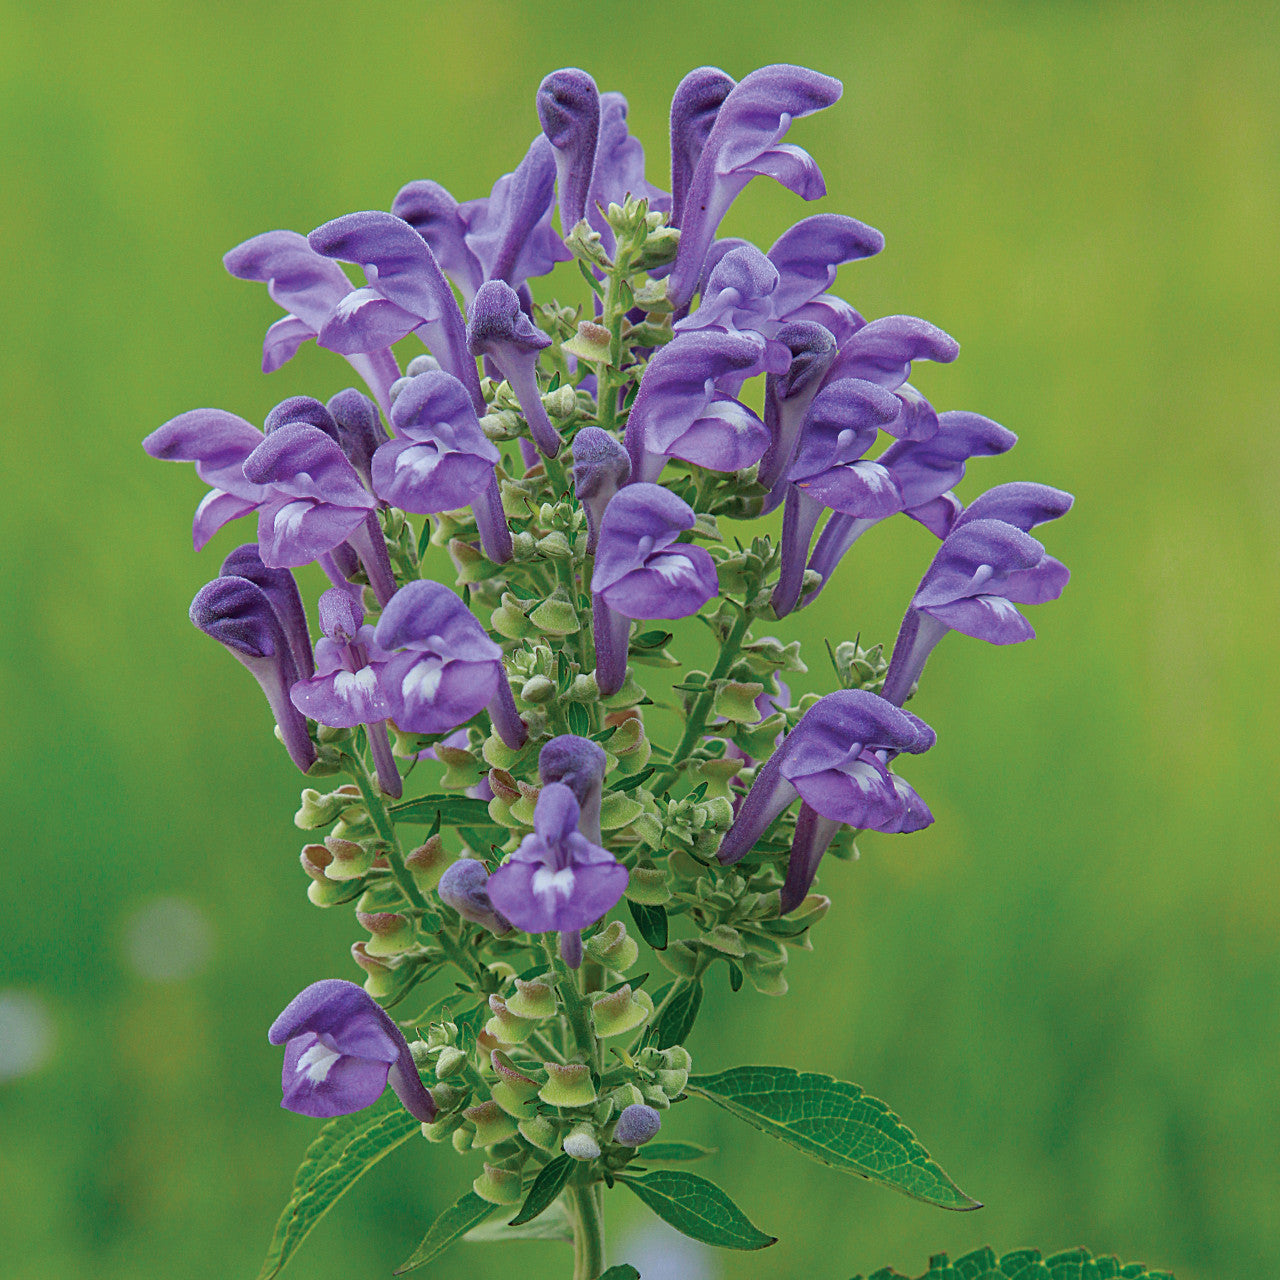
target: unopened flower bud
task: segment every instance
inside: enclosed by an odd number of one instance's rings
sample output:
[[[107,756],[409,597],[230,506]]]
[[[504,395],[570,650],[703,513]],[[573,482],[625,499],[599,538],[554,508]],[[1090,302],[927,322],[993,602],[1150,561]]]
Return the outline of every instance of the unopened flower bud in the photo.
[[[538,1097],[550,1105],[564,1107],[581,1107],[593,1105],[597,1097],[589,1067],[585,1064],[572,1063],[564,1065],[553,1063],[546,1063],[549,1080],[539,1091]]]
[[[575,413],[577,408],[577,398],[575,389],[567,383],[562,385],[554,391],[546,393],[542,397],[543,405],[551,416],[560,419],[567,419]]]
[[[337,838],[331,835],[324,840],[325,846],[332,856],[332,860],[325,870],[327,878],[337,881],[348,881],[362,878],[369,870],[373,863],[374,857],[373,851],[355,842]]]
[[[638,960],[639,948],[635,940],[629,937],[625,925],[616,919],[586,942],[584,949],[588,958],[620,972],[629,968]]]
[[[554,681],[545,676],[537,675],[524,683],[519,694],[521,701],[531,704],[549,702],[556,697],[556,685]]]
[[[471,1149],[474,1130],[472,1126],[464,1123],[454,1130],[451,1136],[451,1144],[459,1154],[467,1154]]]
[[[659,1132],[661,1125],[661,1116],[657,1110],[644,1104],[634,1104],[626,1107],[619,1117],[613,1133],[613,1140],[622,1145],[630,1147],[638,1147],[651,1140]]]
[[[414,357],[406,367],[406,374],[410,377],[416,377],[424,373],[435,371],[441,368],[439,362],[430,354],[424,353]]]
[[[401,954],[413,944],[414,936],[412,924],[407,917],[395,912],[368,912],[357,910],[356,915],[359,924],[371,933],[371,939],[366,945],[367,954],[374,957],[383,957]]]
[[[366,973],[364,988],[368,994],[376,998],[386,997],[392,993],[396,984],[394,970],[382,960],[369,954],[366,945],[362,940],[352,944],[352,958]]]
[[[424,1138],[428,1141],[434,1143],[440,1143],[451,1137],[459,1128],[464,1123],[461,1116],[457,1114],[442,1115],[436,1122],[422,1124],[421,1129]],[[437,1096],[439,1086],[433,1091],[433,1097]]]
[[[437,890],[440,898],[466,920],[479,924],[495,934],[504,934],[511,929],[511,924],[492,907],[485,888],[489,874],[485,864],[475,859],[464,858],[456,861],[446,868],[440,879]]]
[[[579,1161],[589,1161],[598,1158],[601,1153],[601,1149],[593,1127],[590,1123],[584,1121],[575,1125],[566,1136],[563,1143],[563,1149],[566,1154]]]
[[[467,1053],[456,1046],[447,1046],[440,1051],[436,1064],[435,1071],[436,1077],[440,1080],[445,1080],[457,1074],[464,1069],[467,1062]]]
[[[480,1198],[497,1205],[507,1205],[519,1203],[522,1197],[522,1182],[520,1172],[513,1170],[504,1169],[485,1163],[483,1167],[483,1173],[473,1181],[473,1189]]]
[[[549,985],[535,980],[527,981],[515,978],[516,993],[506,999],[506,1006],[510,1012],[521,1018],[533,1021],[540,1021],[555,1014],[556,1008],[554,992]]]
[[[447,856],[442,838],[438,834],[428,838],[424,843],[408,852],[404,858],[405,864],[419,889],[425,893],[437,887],[447,863]]]
[[[558,1127],[544,1116],[534,1114],[520,1120],[518,1124],[518,1131],[526,1140],[542,1150],[550,1152],[558,1149]]]

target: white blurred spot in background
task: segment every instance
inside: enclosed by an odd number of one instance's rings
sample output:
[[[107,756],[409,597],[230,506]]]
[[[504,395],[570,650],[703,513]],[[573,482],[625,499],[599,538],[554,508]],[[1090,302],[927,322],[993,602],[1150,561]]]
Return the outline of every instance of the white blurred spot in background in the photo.
[[[55,1036],[54,1021],[46,1004],[32,993],[19,990],[0,990],[0,1083],[37,1071],[52,1055]]]
[[[618,1262],[628,1263],[638,1269],[642,1280],[716,1280],[720,1273],[716,1257],[711,1249],[684,1236],[660,1221],[651,1221],[627,1233],[616,1250],[610,1250]]]
[[[195,976],[206,967],[212,951],[213,933],[207,918],[197,906],[183,898],[157,898],[144,905],[130,919],[126,928],[124,947],[129,966],[142,977],[157,982],[177,981]]]

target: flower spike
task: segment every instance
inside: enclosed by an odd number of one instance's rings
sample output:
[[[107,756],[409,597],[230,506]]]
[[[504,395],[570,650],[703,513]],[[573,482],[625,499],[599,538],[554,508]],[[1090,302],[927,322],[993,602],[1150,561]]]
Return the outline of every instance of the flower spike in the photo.
[[[567,237],[574,226],[586,216],[588,196],[594,168],[601,113],[600,96],[593,77],[578,68],[567,68],[551,73],[543,79],[536,96],[537,112],[545,135],[554,147],[560,212],[561,234]]]

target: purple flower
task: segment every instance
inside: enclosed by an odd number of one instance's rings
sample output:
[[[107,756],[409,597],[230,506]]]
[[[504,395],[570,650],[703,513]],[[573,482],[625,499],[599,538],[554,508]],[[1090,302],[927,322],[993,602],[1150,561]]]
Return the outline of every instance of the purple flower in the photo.
[[[233,519],[254,512],[267,496],[266,488],[246,480],[242,468],[244,461],[263,440],[263,433],[245,420],[224,410],[204,408],[188,411],[170,420],[146,437],[142,443],[145,451],[154,458],[195,463],[196,474],[210,487],[210,491],[197,506],[193,523],[193,543],[196,551],[201,550],[221,527]]]
[[[696,514],[682,499],[653,483],[632,483],[621,490],[607,507],[602,522],[592,581],[594,634],[597,658],[596,681],[602,696],[607,697],[619,690],[625,679],[629,619],[673,619],[693,614],[718,593],[718,581],[713,561],[705,549],[692,544],[677,544],[678,536],[696,524]]]
[[[369,398],[354,388],[348,388],[332,396],[326,406],[335,426],[337,442],[364,482],[372,489],[372,459],[376,451],[387,439],[377,407]]]
[[[651,356],[627,424],[624,441],[631,460],[631,484],[656,480],[670,456],[716,471],[731,472],[749,467],[760,459],[769,441],[765,426],[753,412],[717,385],[718,380],[761,373],[770,354],[759,336],[708,329],[682,333]]]
[[[760,770],[717,854],[723,864],[733,863],[745,856],[770,826],[798,797],[802,802],[780,904],[783,915],[798,906],[810,888],[821,857],[841,825],[893,833],[916,831],[932,822],[932,815],[911,787],[888,770],[888,760],[900,752],[920,753],[932,747],[936,736],[924,722],[881,697],[864,690],[840,690],[823,697],[809,709]]]
[[[550,337],[537,328],[521,309],[520,299],[512,288],[503,281],[493,280],[483,285],[472,302],[466,334],[468,348],[472,355],[482,355],[492,360],[515,393],[538,449],[548,458],[558,454],[561,441],[543,406],[537,380],[536,368],[539,352],[551,344]]]
[[[289,313],[268,330],[263,349],[263,372],[272,372],[291,359],[302,342],[316,337],[340,307],[354,305],[347,300],[354,290],[339,266],[316,253],[302,234],[284,229],[261,234],[231,249],[223,258],[225,269],[235,277],[267,283],[269,296]],[[389,389],[400,373],[388,343],[381,349],[345,354],[384,410],[389,407]]]
[[[879,430],[896,417],[900,406],[894,395],[870,382],[849,378],[830,383],[815,397],[804,421],[794,459],[788,472],[781,549],[781,574],[772,602],[777,616],[782,617],[796,606],[801,592],[805,566],[814,529],[824,510],[829,508],[857,518],[877,521],[903,509],[903,495],[891,472],[880,463],[859,460],[876,439]]]
[[[224,559],[219,572],[220,577],[232,576],[247,579],[261,588],[275,611],[283,629],[299,675],[304,678],[313,674],[314,669],[311,642],[305,611],[292,571],[286,568],[270,568],[263,564],[257,543],[248,543],[237,548]]]
[[[661,1117],[659,1112],[654,1108],[644,1104],[630,1104],[622,1110],[614,1128],[613,1141],[619,1144],[630,1147],[639,1147],[653,1139],[661,1129]]]
[[[575,67],[552,72],[543,79],[536,96],[537,111],[544,133],[555,149],[561,232],[565,236],[585,217],[600,128],[600,97],[594,80],[588,73]]]
[[[317,758],[303,718],[289,700],[288,690],[298,678],[298,671],[283,625],[267,594],[257,584],[239,576],[222,576],[203,586],[193,599],[190,609],[191,622],[199,629],[221,643],[258,681],[275,717],[284,744],[295,765],[305,773]]]
[[[603,783],[607,766],[606,752],[598,743],[576,735],[567,734],[554,737],[542,747],[539,754],[539,776],[543,784],[562,783],[570,788],[580,808],[579,829],[589,841],[599,845],[602,839],[600,823]]]
[[[488,895],[487,886],[490,874],[487,866],[480,860],[462,857],[446,868],[437,887],[437,892],[442,901],[454,909],[463,919],[480,925],[497,936],[511,931],[512,924],[495,909]]]
[[[460,290],[467,306],[485,280],[502,279],[519,291],[528,279],[548,274],[556,263],[572,257],[552,228],[556,174],[555,151],[548,139],[539,133],[515,171],[498,179],[489,196],[459,204],[441,185],[428,181],[411,182],[399,191],[391,211],[414,227],[431,248],[441,268]]]
[[[717,68],[704,66],[691,71],[682,79],[673,96],[670,113],[670,135],[672,190],[671,226],[681,227],[687,193],[695,170],[721,106],[737,83],[728,74]]]
[[[559,932],[566,961],[575,967],[581,956],[580,931],[603,917],[621,898],[628,884],[628,871],[606,850],[588,840],[579,830],[579,804],[569,786],[552,781],[540,791],[534,814],[534,833],[525,837],[515,852],[488,878],[488,894],[495,907],[516,926],[528,933]]]
[[[311,984],[294,998],[272,1025],[267,1035],[271,1044],[285,1044],[282,1107],[301,1114],[325,1119],[350,1114],[369,1106],[380,1097],[389,1083],[407,1110],[423,1124],[435,1120],[437,1109],[434,1100],[422,1083],[403,1034],[382,1008],[360,987],[346,980],[330,979]]]
[[[501,455],[484,433],[465,388],[456,378],[440,369],[416,375],[398,394],[390,418],[398,437],[380,446],[374,458],[372,470],[374,493],[405,511],[428,514],[473,506],[484,551],[494,563],[503,563],[511,557],[511,538],[502,508],[496,470]]]
[[[802,318],[798,313],[824,295],[834,283],[838,266],[878,254],[884,248],[884,237],[879,231],[848,216],[836,214],[817,214],[799,221],[775,241],[766,255],[779,274],[779,285],[774,298],[776,313],[781,320]]]
[[[444,734],[465,723],[487,706],[495,729],[507,745],[517,750],[524,742],[528,731],[517,713],[503,667],[501,651],[454,592],[437,582],[415,581],[401,588],[386,606],[374,632],[377,645],[385,651],[402,650],[384,667],[381,683],[390,703],[392,718],[402,730],[426,734]]]
[[[680,220],[682,234],[678,254],[669,279],[669,295],[678,311],[687,306],[701,277],[703,259],[731,202],[754,176],[770,176],[806,200],[825,194],[825,185],[814,159],[801,149],[781,142],[792,120],[832,105],[843,91],[839,81],[799,67],[781,64],[752,71],[728,93],[720,106],[690,178]]]
[[[343,543],[349,541],[359,555],[378,600],[385,604],[394,592],[395,582],[376,513],[376,501],[360,482],[360,478],[336,442],[318,428],[296,421],[272,431],[243,463],[246,478],[269,489],[269,496],[259,506],[259,541],[263,562],[271,567],[304,565],[327,555]]]
[[[884,698],[901,706],[917,682],[934,647],[950,629],[995,644],[1015,643],[1033,638],[1034,631],[1015,605],[1036,604],[1059,598],[1070,576],[1063,564],[1045,553],[1043,546],[1025,530],[999,519],[977,518],[965,521],[963,515],[942,542],[903,619],[884,685]],[[1057,518],[1070,506],[1059,501],[1046,519]],[[1020,502],[1018,515],[1038,514],[1042,506],[1031,512]]]
[[[594,553],[597,546],[600,526],[605,509],[619,489],[627,483],[631,469],[630,459],[625,449],[613,436],[598,427],[588,426],[580,430],[574,438],[572,448],[574,462],[571,471],[575,494],[586,515],[588,527],[588,553]]]
[[[452,292],[428,244],[410,225],[400,218],[380,210],[348,214],[313,230],[307,240],[324,257],[360,264],[376,298],[393,304],[406,315],[387,330],[379,318],[389,314],[369,301],[368,305],[333,317],[319,335],[320,345],[351,351],[379,341],[398,327],[400,336],[416,330],[442,368],[459,378],[470,394],[478,414],[486,412],[474,361],[467,351],[465,325]]]
[[[326,726],[351,728],[363,723],[382,790],[397,799],[402,793],[402,781],[392,756],[386,723],[391,711],[389,701],[381,685],[381,673],[392,655],[378,648],[372,627],[364,623],[363,611],[347,592],[335,587],[320,595],[319,616],[323,638],[317,642],[315,674],[292,685],[289,695],[295,707],[305,715]]]
[[[622,205],[628,196],[647,199],[649,210],[669,210],[671,202],[668,195],[645,179],[645,159],[642,143],[629,133],[627,122],[628,103],[622,93],[606,92],[600,96],[600,125],[595,154],[593,173],[586,211],[587,220],[601,236],[606,251],[612,254],[616,240],[603,211],[612,203]]]
[[[901,494],[904,512],[927,526],[940,537],[944,537],[955,517],[954,502],[947,492],[963,478],[969,458],[996,455],[1010,450],[1017,441],[1016,435],[984,416],[964,411],[950,411],[938,416],[938,432],[926,440],[897,440],[875,460],[888,471]],[[810,604],[830,580],[838,563],[856,540],[883,517],[861,516],[837,511],[826,524],[807,567],[822,575],[822,582],[803,602]]]

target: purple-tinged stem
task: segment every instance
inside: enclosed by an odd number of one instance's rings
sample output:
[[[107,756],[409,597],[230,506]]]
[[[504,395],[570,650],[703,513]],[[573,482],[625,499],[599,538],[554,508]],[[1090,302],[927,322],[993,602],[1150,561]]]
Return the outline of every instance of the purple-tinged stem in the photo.
[[[787,493],[781,537],[781,565],[779,581],[771,599],[776,614],[780,619],[796,607],[801,593],[810,543],[818,521],[824,509],[823,505],[803,492],[796,484],[790,484]]]
[[[390,744],[387,721],[383,720],[365,726],[370,751],[374,761],[378,782],[383,792],[397,800],[403,793],[402,779],[396,766]]]
[[[842,824],[823,817],[806,802],[802,801],[797,818],[793,843],[788,864],[786,880],[780,894],[780,914],[785,915],[799,906],[807,895],[812,884],[820,861]]]
[[[593,593],[593,635],[596,654],[596,680],[600,697],[607,698],[618,692],[625,682],[631,620],[610,608],[606,603],[602,593]]]
[[[398,589],[387,551],[382,529],[374,512],[369,512],[363,525],[353,532],[349,539],[366,571],[371,586],[380,605],[385,607]]]

